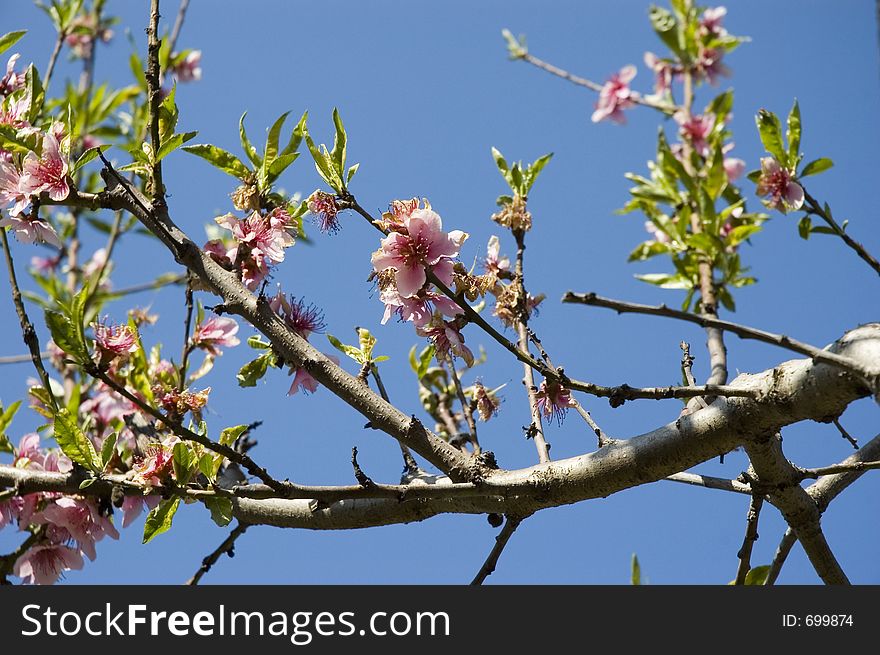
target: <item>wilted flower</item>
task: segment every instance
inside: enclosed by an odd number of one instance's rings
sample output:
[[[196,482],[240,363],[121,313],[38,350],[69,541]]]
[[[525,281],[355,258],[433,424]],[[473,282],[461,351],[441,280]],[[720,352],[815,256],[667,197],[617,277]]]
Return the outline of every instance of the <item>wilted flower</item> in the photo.
[[[532,223],[532,215],[527,211],[525,199],[517,193],[510,202],[504,203],[500,211],[491,216],[492,220],[501,225],[509,228],[514,231],[520,231],[524,232],[530,230]]]
[[[259,209],[259,191],[256,185],[252,184],[243,184],[236,188],[231,197],[234,207],[241,211],[254,211]]]
[[[457,257],[460,247],[469,235],[458,230],[445,233],[442,229],[442,221],[439,215],[430,209],[416,209],[410,216],[406,218],[399,231],[392,232],[382,240],[380,249],[373,253],[371,260],[375,270],[380,273],[390,269],[394,271],[395,283],[398,291],[402,297],[410,297],[416,294],[426,283],[426,267],[431,267],[434,273],[445,282],[451,281],[452,273],[452,258]]]
[[[491,275],[497,278],[504,274],[508,273],[510,268],[510,262],[509,257],[500,257],[500,241],[498,237],[493,234],[488,241],[486,258],[484,263],[486,272]]]
[[[634,92],[629,88],[629,84],[637,73],[635,66],[628,65],[612,76],[601,89],[595,110],[591,117],[592,122],[598,122],[605,119],[609,119],[622,125],[626,120],[623,110],[634,106]]]
[[[294,297],[285,295],[279,288],[275,295],[269,301],[270,307],[281,316],[287,326],[303,338],[308,339],[312,332],[322,332],[326,326],[323,320],[323,314],[319,308],[313,304],[308,304],[302,299],[298,300]]]
[[[210,354],[216,356],[221,354],[220,347],[232,347],[239,344],[240,340],[235,336],[239,329],[237,322],[233,318],[211,317],[198,325],[193,334],[191,342],[194,347],[201,348]]]
[[[336,202],[335,196],[317,189],[307,200],[307,205],[309,212],[317,217],[320,230],[326,233],[336,233],[340,228],[338,217],[339,208]]]
[[[794,181],[791,174],[773,157],[763,157],[761,161],[761,170],[757,185],[756,193],[760,196],[770,196],[765,200],[761,201],[769,208],[776,209],[783,213],[799,209],[804,203],[804,192],[802,187]]]
[[[537,405],[540,412],[548,419],[555,417],[558,424],[561,424],[567,412],[568,408],[574,404],[570,391],[559,383],[545,379],[541,384],[536,393]]]
[[[476,381],[472,390],[472,397],[475,403],[478,414],[482,421],[487,421],[498,412],[501,402],[497,395],[492,391],[486,389],[480,381]]]

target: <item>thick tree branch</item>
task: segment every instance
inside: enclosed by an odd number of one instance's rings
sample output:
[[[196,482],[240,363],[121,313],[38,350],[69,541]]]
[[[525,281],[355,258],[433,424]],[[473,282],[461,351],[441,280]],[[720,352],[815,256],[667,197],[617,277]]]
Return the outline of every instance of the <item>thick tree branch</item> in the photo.
[[[788,524],[795,532],[819,577],[827,584],[850,584],[823,534],[820,524],[821,513],[814,500],[799,484],[798,472],[784,456],[779,435],[774,434],[767,438],[746,442],[744,446],[762,486],[769,489],[769,499],[780,511]]]

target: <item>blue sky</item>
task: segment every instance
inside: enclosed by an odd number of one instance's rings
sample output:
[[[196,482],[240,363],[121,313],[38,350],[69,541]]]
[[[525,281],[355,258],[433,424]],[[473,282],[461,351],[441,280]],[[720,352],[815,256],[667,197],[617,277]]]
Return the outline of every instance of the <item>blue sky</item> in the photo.
[[[660,385],[678,382],[679,340],[690,340],[698,379],[708,375],[703,333],[697,327],[559,303],[569,288],[642,302],[680,303],[680,292],[659,290],[633,279],[635,273],[665,271],[665,263],[626,264],[627,253],[646,236],[640,218],[613,214],[628,199],[626,171],[642,173],[653,154],[659,115],[644,109],[631,110],[627,127],[590,123],[594,95],[507,57],[500,29],[526,33],[533,54],[598,82],[629,62],[640,67],[633,87],[649,92],[652,77],[642,64],[643,52],[662,48],[647,23],[647,2],[400,1],[250,2],[193,0],[178,47],[203,50],[203,80],[178,89],[182,130],[200,130],[197,139],[238,152],[237,120],[246,109],[250,135],[258,135],[283,111],[310,111],[310,130],[318,141],[332,140],[330,112],[339,106],[349,134],[349,161],[362,163],[351,188],[363,206],[379,212],[391,199],[427,196],[446,226],[472,234],[461,255],[466,264],[483,255],[488,236],[500,233],[488,218],[504,188],[488,150],[495,145],[510,159],[533,159],[546,152],[556,153],[529,196],[535,227],[528,237],[527,286],[548,297],[534,326],[556,362],[572,375],[603,384]],[[735,74],[718,89],[736,88],[733,122],[737,155],[755,169],[762,152],[752,117],[761,106],[782,114],[797,96],[803,113],[805,157],[831,157],[836,167],[810,182],[810,193],[828,202],[869,250],[880,253],[880,232],[868,200],[875,185],[880,102],[874,2],[739,1],[731,5],[726,28],[753,39],[726,59]],[[745,497],[661,482],[598,500],[542,512],[523,523],[505,552],[491,583],[626,583],[633,552],[651,584],[727,583],[735,573],[747,506]],[[496,531],[481,516],[451,516],[411,525],[327,533],[252,528],[205,580],[217,583],[468,583],[492,545]],[[290,379],[276,370],[257,389],[237,389],[233,375],[250,354],[244,345],[225,353],[206,382],[213,387],[211,429],[263,419],[254,456],[276,475],[305,483],[350,483],[350,448],[358,445],[361,465],[376,480],[395,481],[400,471],[398,448],[389,437],[362,429],[363,419],[324,389],[309,397],[285,397]],[[738,292],[736,320],[824,346],[860,323],[877,319],[877,276],[837,241],[820,235],[804,242],[796,234],[796,217],[775,215],[741,255],[761,282]],[[415,382],[405,355],[418,340],[409,324],[378,325],[383,311],[367,278],[378,235],[355,216],[346,216],[340,233],[295,246],[275,276],[285,289],[322,307],[329,332],[351,341],[356,324],[370,328],[379,340],[377,351],[392,356],[381,369],[392,399],[405,413],[419,411]],[[98,545],[99,559],[67,577],[68,583],[177,583],[186,580],[224,536],[202,506],[182,508],[171,532],[142,547],[139,524]],[[876,511],[880,477],[869,474],[832,504],[823,521],[829,541],[853,582],[880,583]],[[536,450],[521,435],[529,416],[519,367],[472,327],[467,330],[468,345],[486,347],[490,362],[478,372],[488,387],[507,383],[501,415],[481,429],[481,441],[507,469],[534,464]],[[165,161],[171,216],[197,241],[214,215],[229,211],[233,180],[193,157],[180,152]],[[96,80],[129,84],[127,27],[142,54],[148,4],[109,0],[107,10],[123,17],[112,44],[100,47]],[[625,439],[675,419],[681,406],[675,401],[628,403],[618,410],[589,397],[581,399],[608,434]],[[837,462],[852,451],[832,425],[797,424],[784,432],[786,454],[799,465],[816,466]],[[132,235],[121,244],[114,283],[121,287],[176,268],[170,255],[155,241]],[[43,13],[25,1],[5,5],[2,31],[29,29],[17,49],[44,70],[54,34]],[[136,297],[163,318],[143,339],[179,351],[184,292],[173,289]],[[761,371],[791,357],[788,352],[728,337],[731,373]],[[573,413],[562,427],[546,427],[554,459],[592,450],[595,439]],[[773,507],[763,511],[752,563],[769,563],[785,525]],[[860,400],[841,419],[852,434],[865,441],[877,434],[878,408]],[[306,155],[280,179],[286,189],[308,194],[321,184]],[[4,369],[0,391],[4,404],[22,396],[30,369],[22,365]],[[818,580],[797,545],[779,582],[814,583]],[[703,472],[733,478],[748,466],[743,453],[698,467]],[[0,333],[8,355],[23,351],[8,296]],[[8,529],[0,533],[0,553],[10,549],[19,537]],[[15,434],[33,428],[37,420],[21,415],[12,426]],[[15,246],[20,270],[32,255],[28,246]],[[54,84],[79,71],[65,61]],[[162,11],[170,27],[177,4],[165,2]],[[696,102],[704,106],[716,90],[703,88]],[[119,303],[109,313],[121,319],[127,307]],[[508,236],[501,248],[512,255],[514,245]],[[330,352],[323,336],[311,340]],[[85,250],[101,247],[95,236]]]

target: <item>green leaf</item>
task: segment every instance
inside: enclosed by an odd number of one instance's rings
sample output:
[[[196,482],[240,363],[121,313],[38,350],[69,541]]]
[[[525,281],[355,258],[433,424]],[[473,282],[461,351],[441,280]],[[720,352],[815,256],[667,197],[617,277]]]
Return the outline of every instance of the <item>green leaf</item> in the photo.
[[[180,498],[176,497],[171,499],[161,501],[158,506],[150,511],[145,522],[142,544],[148,543],[158,535],[168,531],[172,526],[172,521],[180,503]]]
[[[664,44],[673,52],[680,55],[682,51],[679,43],[678,26],[675,16],[667,9],[655,6],[651,6],[649,10],[649,19],[655,32]]]
[[[102,468],[102,464],[92,443],[84,434],[76,420],[67,409],[61,409],[55,414],[54,427],[54,436],[64,454],[73,461],[92,471],[99,472]]]
[[[540,157],[527,167],[525,173],[524,188],[525,194],[527,196],[540,173],[553,156],[553,153],[549,153]]]
[[[755,234],[761,231],[762,225],[752,224],[738,226],[732,229],[725,239],[727,245],[731,247],[735,247]]]
[[[340,115],[337,108],[333,109],[333,120],[335,128],[334,146],[330,153],[330,158],[335,166],[335,169],[341,179],[345,171],[345,164],[347,156],[347,135]]]
[[[195,467],[194,458],[189,444],[181,441],[174,444],[172,461],[175,479],[179,485],[187,485]]]
[[[281,155],[274,159],[270,165],[266,174],[266,182],[270,184],[272,183],[299,157],[300,153],[296,152]]]
[[[306,130],[306,125],[308,114],[306,110],[295,127],[287,144],[283,150],[281,151],[279,156],[283,156],[291,154],[297,151],[301,143]]]
[[[42,111],[45,99],[45,93],[37,70],[32,63],[26,70],[25,77],[25,92],[24,96],[27,100],[29,108],[27,115],[29,122],[33,124],[37,119]]]
[[[248,338],[247,341],[248,346],[254,349],[266,350],[271,348],[271,344],[262,340],[261,336],[255,335]]]
[[[372,352],[377,341],[376,337],[372,335],[368,329],[364,328],[358,328],[357,330],[359,341],[360,350],[363,354],[365,359],[369,361],[372,357]]]
[[[747,585],[764,585],[768,577],[770,569],[770,565],[761,565],[763,566],[754,567],[747,573],[744,584]]]
[[[667,274],[657,273],[655,274],[645,274],[635,275],[636,279],[667,289],[690,289],[693,285],[691,281],[683,277],[679,274]]]
[[[212,520],[220,527],[224,527],[230,523],[233,517],[232,512],[233,507],[230,499],[223,497],[210,497],[204,499],[204,504],[210,511]]]
[[[254,387],[258,381],[265,375],[271,362],[274,361],[274,356],[270,353],[265,353],[241,367],[236,377],[240,387]]]
[[[714,114],[718,120],[723,121],[731,111],[733,106],[734,94],[732,89],[724,92],[715,97],[709,105],[707,109],[708,112]]]
[[[727,183],[727,178],[723,163],[724,159],[723,151],[719,144],[715,151],[708,173],[704,188],[709,197],[714,201],[718,199]]]
[[[507,163],[501,152],[494,147],[492,147],[491,150],[492,155],[498,169],[506,179],[509,172],[509,168]]]
[[[216,146],[208,144],[197,144],[189,146],[184,146],[183,150],[195,155],[203,158],[217,168],[230,175],[244,181],[251,177],[252,173],[241,160],[230,153]]]
[[[15,31],[7,33],[0,37],[0,54],[6,51],[22,38],[26,34],[26,30],[22,30],[20,31]]]
[[[409,355],[409,359],[411,367],[418,379],[422,379],[426,375],[432,359],[435,353],[435,347],[432,345],[427,346],[416,358],[416,348],[415,344],[411,349]]]
[[[197,135],[197,130],[184,133],[178,133],[163,141],[157,155],[157,161],[160,161],[172,152],[180,147],[185,143],[189,141]]]
[[[357,348],[343,343],[336,337],[328,333],[326,336],[328,340],[335,348],[360,364],[364,364],[366,360],[363,353]]]
[[[118,436],[117,432],[113,432],[105,438],[101,450],[101,469],[103,470],[108,464],[116,452],[116,447]]]
[[[68,317],[56,311],[47,310],[44,315],[45,321],[54,342],[66,353],[73,358],[79,361],[84,361],[88,356],[85,344],[79,337],[77,328]]]
[[[833,161],[828,158],[820,158],[815,160],[814,160],[805,165],[800,173],[799,177],[804,177],[817,174],[825,171],[833,167]]]
[[[13,402],[5,411],[0,405],[0,434],[5,434],[14,417],[20,408],[21,400]]]
[[[638,586],[642,584],[641,579],[641,570],[639,561],[635,553],[634,555],[633,553],[631,563],[631,585]]]
[[[70,176],[74,176],[79,169],[96,158],[106,149],[111,146],[97,146],[87,149],[77,160],[72,167],[69,174]]]
[[[260,168],[262,164],[262,161],[255,147],[251,143],[247,136],[244,124],[244,120],[248,112],[244,112],[240,118],[239,127],[240,142],[243,150],[248,158],[255,167],[256,168]]]
[[[736,306],[733,297],[728,290],[726,286],[722,286],[718,288],[718,297],[722,305],[728,310],[732,312],[736,312]]]
[[[791,167],[794,167],[799,156],[799,151],[801,139],[801,115],[798,102],[796,98],[787,119],[787,129],[786,136],[788,143],[788,159]]]
[[[800,237],[805,240],[809,239],[810,233],[811,233],[812,223],[811,217],[808,215],[804,215],[798,223],[798,232]]]
[[[656,241],[645,241],[637,246],[630,254],[628,258],[628,262],[637,261],[643,261],[655,256],[662,254],[666,254],[670,252],[671,248],[669,244]]]
[[[209,453],[203,453],[198,462],[198,467],[200,471],[209,481],[214,482],[216,478],[218,470],[221,465],[224,458],[222,456]]]
[[[221,431],[219,442],[222,445],[231,446],[241,435],[247,431],[248,427],[247,425],[239,425],[225,428]]]
[[[783,145],[780,122],[777,116],[771,112],[761,109],[756,116],[756,122],[762,143],[767,151],[776,158],[779,163],[784,167],[788,167],[788,157]]]

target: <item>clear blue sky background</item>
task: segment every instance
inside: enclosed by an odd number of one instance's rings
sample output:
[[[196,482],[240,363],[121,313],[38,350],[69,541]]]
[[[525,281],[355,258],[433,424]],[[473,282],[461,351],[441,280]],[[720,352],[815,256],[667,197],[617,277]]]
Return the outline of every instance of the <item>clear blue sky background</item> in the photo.
[[[641,219],[612,213],[628,199],[625,171],[642,172],[653,151],[659,115],[641,108],[630,112],[628,127],[589,123],[595,95],[506,57],[501,28],[527,33],[532,53],[598,82],[628,62],[640,66],[634,87],[648,93],[652,78],[641,63],[644,50],[661,51],[647,21],[647,2],[500,2],[247,2],[193,0],[178,47],[203,50],[204,79],[178,89],[182,129],[201,131],[197,138],[238,152],[237,119],[247,109],[250,134],[259,135],[281,112],[310,110],[311,131],[318,140],[332,140],[330,111],[338,105],[348,128],[350,159],[362,164],[351,188],[365,207],[379,211],[392,199],[427,195],[450,228],[472,234],[461,255],[466,263],[484,254],[487,238],[500,230],[488,219],[503,185],[488,151],[494,144],[510,159],[532,159],[548,151],[556,153],[529,198],[535,221],[527,254],[528,286],[549,296],[535,325],[555,361],[575,376],[604,384],[659,385],[677,383],[680,339],[692,342],[698,378],[708,374],[703,332],[694,326],[561,304],[558,299],[569,288],[644,302],[680,303],[680,292],[658,290],[634,279],[633,273],[665,270],[665,263],[626,264],[626,256],[645,236]],[[740,0],[731,6],[727,29],[754,39],[729,57],[736,94],[733,124],[737,154],[755,169],[762,153],[752,117],[761,106],[784,114],[796,96],[802,106],[806,157],[831,156],[836,168],[809,183],[811,193],[828,201],[871,251],[880,252],[880,234],[873,204],[878,146],[878,51],[872,1]],[[491,583],[626,583],[631,553],[637,553],[650,583],[725,583],[734,577],[747,507],[743,496],[660,482],[603,499],[541,512],[520,526]],[[334,533],[253,528],[238,542],[235,560],[223,558],[206,580],[213,582],[296,583],[463,583],[469,581],[491,547],[496,532],[482,516],[446,516],[411,525]],[[364,419],[323,389],[311,397],[285,397],[290,378],[276,370],[256,389],[238,390],[233,375],[251,353],[245,346],[226,352],[206,382],[213,387],[211,429],[263,419],[256,456],[276,475],[305,483],[351,482],[350,447],[358,445],[362,467],[376,480],[395,481],[401,470],[397,445],[382,434],[362,429]],[[736,320],[826,344],[858,324],[879,318],[877,276],[834,239],[797,237],[795,217],[775,216],[742,254],[761,282],[738,293]],[[378,325],[383,310],[366,278],[378,235],[356,217],[346,217],[342,233],[293,248],[276,276],[285,289],[322,306],[330,332],[351,341],[355,324],[369,327],[379,338],[378,352],[392,355],[382,371],[393,401],[406,412],[419,412],[416,385],[405,356],[417,339],[409,324]],[[201,505],[181,509],[172,531],[145,547],[139,543],[143,518],[118,540],[98,544],[99,559],[67,577],[69,583],[180,583],[224,537]],[[880,583],[878,501],[880,475],[868,474],[833,504],[823,521],[828,537],[852,581]],[[478,372],[488,386],[507,383],[501,415],[481,429],[481,441],[507,469],[534,464],[535,448],[521,436],[529,417],[519,367],[474,328],[466,330],[469,345],[485,345],[491,362]],[[233,180],[185,153],[167,159],[166,178],[173,218],[197,240],[214,215],[229,211]],[[629,403],[613,411],[602,399],[582,398],[606,432],[617,437],[634,436],[676,418],[678,401]],[[803,467],[831,464],[852,451],[831,425],[803,424],[785,430],[785,453]],[[44,15],[26,1],[3,2],[2,32],[25,28],[30,32],[17,48],[43,70],[54,36]],[[155,241],[132,235],[121,244],[115,284],[122,287],[176,267],[166,250]],[[161,325],[143,332],[147,344],[161,341],[179,352],[184,292],[173,289],[136,298],[162,315]],[[731,372],[758,372],[790,358],[791,353],[729,337]],[[555,459],[592,450],[595,440],[574,413],[562,427],[547,427]],[[100,47],[96,79],[127,84],[129,44],[120,25],[112,45]],[[752,563],[768,563],[785,527],[774,507],[764,509]],[[143,53],[148,3],[108,1]],[[849,408],[842,422],[863,441],[877,434],[878,407],[863,400]],[[309,194],[320,182],[307,156],[281,178],[286,189]],[[4,404],[23,396],[30,368],[22,365],[4,368],[0,389]],[[816,583],[817,578],[797,545],[779,582]],[[8,295],[0,328],[5,355],[23,351]],[[734,478],[748,465],[743,453],[698,467],[697,471]],[[0,552],[11,549],[19,537],[8,529],[0,533]],[[38,424],[24,414],[12,425],[16,435]],[[21,270],[33,249],[15,247]],[[64,62],[55,83],[79,70]],[[169,28],[177,4],[162,3]],[[119,303],[110,314],[122,318],[127,307]],[[312,341],[331,351],[319,334]]]

